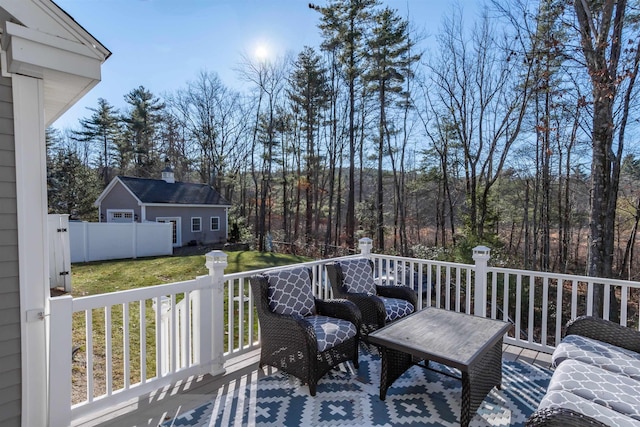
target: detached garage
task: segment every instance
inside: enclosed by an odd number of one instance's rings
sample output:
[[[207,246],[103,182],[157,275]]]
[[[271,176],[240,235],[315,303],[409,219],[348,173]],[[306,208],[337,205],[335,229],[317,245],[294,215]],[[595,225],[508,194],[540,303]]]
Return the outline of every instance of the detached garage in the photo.
[[[228,236],[228,210],[231,205],[211,186],[204,184],[180,182],[175,181],[173,171],[166,167],[162,174],[162,179],[154,179],[120,176],[115,177],[96,200],[95,204],[99,210],[99,221],[115,223],[140,222],[167,222],[173,224],[173,246],[178,247],[192,243],[205,244],[226,243]]]

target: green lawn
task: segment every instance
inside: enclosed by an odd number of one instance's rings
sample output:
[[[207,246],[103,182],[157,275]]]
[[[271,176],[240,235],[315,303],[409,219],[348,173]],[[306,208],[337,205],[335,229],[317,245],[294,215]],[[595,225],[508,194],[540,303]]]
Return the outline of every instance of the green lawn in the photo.
[[[77,297],[105,293],[194,279],[197,276],[208,274],[204,255],[192,255],[95,262],[72,265],[72,296]],[[83,313],[76,313],[73,317],[73,345],[79,349],[74,358],[73,369],[73,404],[87,399],[87,365],[86,320]],[[309,259],[297,256],[249,251],[227,252],[228,260],[227,274],[309,261]],[[94,387],[94,398],[102,394],[106,391],[106,346],[104,325],[105,309],[96,309],[91,314],[92,326],[91,331]],[[123,307],[118,305],[110,308],[112,342],[111,349],[113,363],[113,388],[117,389],[123,386],[125,377],[124,363]],[[133,384],[140,381],[141,348],[140,337],[140,301],[128,304],[129,356],[131,369],[128,380]],[[146,300],[144,309],[146,321],[145,358],[147,379],[156,375],[155,350],[155,311],[152,306],[152,301]],[[238,335],[238,327],[236,323],[234,334]],[[252,310],[246,302],[245,310]],[[225,301],[225,313],[227,309],[227,301]]]
[[[197,276],[208,274],[204,255],[194,255],[190,256],[172,256],[164,257],[106,261],[72,264],[72,293],[73,297],[105,293],[194,279]],[[225,274],[310,261],[310,259],[298,256],[269,253],[262,253],[254,251],[240,251],[236,252],[225,252],[228,256]]]

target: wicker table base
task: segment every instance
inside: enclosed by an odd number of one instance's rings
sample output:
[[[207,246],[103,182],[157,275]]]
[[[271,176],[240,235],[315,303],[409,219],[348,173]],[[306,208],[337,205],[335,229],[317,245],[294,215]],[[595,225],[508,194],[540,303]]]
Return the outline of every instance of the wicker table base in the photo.
[[[502,374],[502,348],[503,336],[512,327],[509,323],[432,308],[427,308],[370,334],[368,340],[379,347],[382,359],[380,390],[380,399],[384,401],[388,388],[417,360],[424,360],[426,364],[432,360],[460,370],[462,383],[461,426],[467,427],[471,418],[492,388],[501,386]]]

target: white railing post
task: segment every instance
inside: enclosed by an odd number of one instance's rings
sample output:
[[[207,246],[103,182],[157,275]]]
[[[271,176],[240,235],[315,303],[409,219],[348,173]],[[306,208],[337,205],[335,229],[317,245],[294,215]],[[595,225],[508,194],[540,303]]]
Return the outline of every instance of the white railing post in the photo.
[[[152,302],[152,306],[154,313],[160,311],[161,326],[159,324],[162,336],[160,345],[157,351],[159,351],[162,356],[161,358],[162,362],[158,368],[162,375],[169,373],[171,366],[171,324],[171,301],[169,297],[165,296],[160,296],[160,307],[157,307],[157,300],[155,297]]]
[[[50,299],[50,326],[49,359],[49,380],[48,384],[49,406],[49,427],[62,427],[71,425],[72,359],[73,350],[72,345],[72,326],[73,298],[68,295]]]
[[[365,237],[358,240],[360,252],[363,257],[369,258],[371,254],[372,246],[372,239],[368,238],[369,237]]]
[[[206,254],[206,266],[209,270],[212,286],[212,304],[211,311],[213,318],[211,323],[212,329],[211,337],[212,341],[212,366],[211,375],[221,375],[225,373],[224,366],[224,300],[225,296],[224,287],[224,271],[227,266],[227,256],[223,251],[215,250]]]
[[[483,246],[478,246],[473,249],[473,258],[475,262],[475,273],[474,296],[474,314],[477,316],[486,317],[487,291],[487,269],[488,261],[490,258],[490,248]]]

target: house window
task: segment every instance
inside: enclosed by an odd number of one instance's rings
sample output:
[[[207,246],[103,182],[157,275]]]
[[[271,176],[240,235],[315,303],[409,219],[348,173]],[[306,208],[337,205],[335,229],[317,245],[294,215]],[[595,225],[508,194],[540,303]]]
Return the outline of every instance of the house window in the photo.
[[[191,220],[191,232],[201,232],[202,230],[201,217],[192,217]]]
[[[210,220],[210,230],[213,231],[219,231],[220,229],[220,217],[211,217]]]

